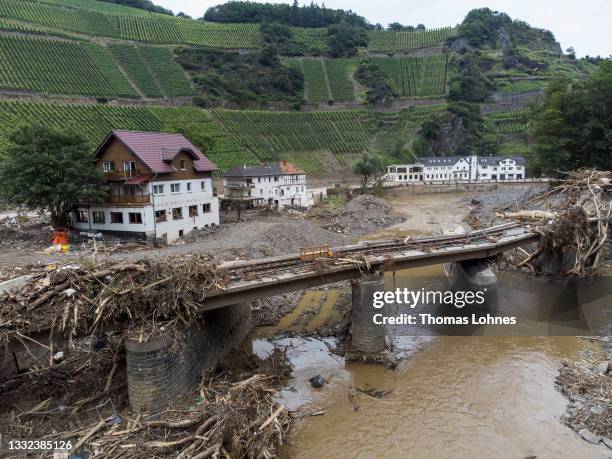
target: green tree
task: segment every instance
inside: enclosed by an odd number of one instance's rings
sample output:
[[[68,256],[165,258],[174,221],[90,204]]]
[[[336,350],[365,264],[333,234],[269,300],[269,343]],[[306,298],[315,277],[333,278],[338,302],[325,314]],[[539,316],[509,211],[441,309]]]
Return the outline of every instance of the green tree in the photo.
[[[543,172],[554,176],[558,170],[565,171],[583,167],[593,167],[605,170],[612,170],[612,61],[604,61],[588,80],[576,83],[566,80],[557,80],[549,85],[543,102],[532,109],[532,121],[529,128],[535,140],[535,155]]]
[[[471,46],[478,47],[487,46],[496,47],[499,29],[503,27],[508,29],[512,27],[512,20],[507,14],[493,11],[488,8],[478,8],[470,11],[458,29],[458,37],[467,38]]]
[[[354,174],[363,176],[362,189],[366,188],[369,178],[383,172],[385,167],[384,160],[378,153],[363,152],[360,156],[353,164],[352,169]]]
[[[327,29],[328,37],[328,55],[331,57],[350,57],[356,54],[357,48],[367,46],[369,39],[365,29],[357,26],[353,26],[346,22],[341,22],[343,23],[330,25]]]
[[[59,130],[40,125],[25,125],[15,129],[8,135],[8,143],[0,153],[0,173],[1,191],[7,201],[15,205],[22,205],[34,210],[50,212],[53,227],[68,227],[69,215],[73,207],[82,202],[93,203],[102,201],[106,195],[106,189],[100,186],[100,174],[95,168],[90,144],[82,135],[71,130]]]
[[[361,63],[358,69],[355,73],[355,79],[361,84],[367,88],[366,95],[366,101],[369,105],[378,106],[391,104],[393,100],[398,96],[386,73],[372,61],[368,60]]]
[[[485,102],[495,88],[495,84],[491,78],[485,74],[484,70],[490,66],[490,63],[478,50],[471,52],[467,52],[457,57],[454,57],[451,63],[451,71],[450,86],[448,98],[451,101],[460,101],[474,103],[478,103]]]
[[[255,23],[276,22],[297,27],[325,27],[343,22],[362,27],[372,27],[365,18],[349,10],[333,9],[326,8],[324,4],[320,6],[312,2],[307,5],[299,6],[298,1],[291,4],[277,4],[242,1],[232,1],[211,7],[205,13],[203,19],[210,22],[239,23]]]

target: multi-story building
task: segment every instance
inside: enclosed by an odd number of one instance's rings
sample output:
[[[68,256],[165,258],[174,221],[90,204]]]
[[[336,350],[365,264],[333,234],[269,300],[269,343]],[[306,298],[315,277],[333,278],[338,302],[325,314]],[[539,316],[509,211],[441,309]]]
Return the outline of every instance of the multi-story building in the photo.
[[[413,164],[393,165],[387,167],[387,173],[383,176],[384,181],[399,183],[424,183],[470,181],[498,181],[521,180],[526,178],[524,157],[496,157],[492,156],[486,157],[473,156],[425,157],[417,158]]]
[[[309,207],[312,203],[312,198],[309,194],[307,189],[305,172],[285,160],[277,163],[257,165],[243,165],[234,167],[224,174],[224,199],[228,201],[241,201],[247,203],[249,207],[269,206],[279,208],[290,206]]]
[[[212,173],[216,166],[182,135],[160,133],[125,131],[111,131],[95,152],[96,165],[101,171],[109,189],[108,197],[105,203],[88,206],[79,206],[74,210],[73,225],[76,229],[92,232],[104,232],[149,239],[166,239],[169,243],[196,229],[219,224],[219,213],[218,198],[213,194]]]

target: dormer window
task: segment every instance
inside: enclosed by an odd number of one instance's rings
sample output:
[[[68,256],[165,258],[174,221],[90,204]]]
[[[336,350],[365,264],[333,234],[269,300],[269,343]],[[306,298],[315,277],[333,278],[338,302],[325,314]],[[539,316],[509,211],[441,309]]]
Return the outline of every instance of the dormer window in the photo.
[[[114,161],[107,161],[103,162],[103,171],[106,173],[113,172],[115,169],[115,165]]]
[[[180,169],[181,171],[185,171],[186,169],[186,160],[180,160]]]

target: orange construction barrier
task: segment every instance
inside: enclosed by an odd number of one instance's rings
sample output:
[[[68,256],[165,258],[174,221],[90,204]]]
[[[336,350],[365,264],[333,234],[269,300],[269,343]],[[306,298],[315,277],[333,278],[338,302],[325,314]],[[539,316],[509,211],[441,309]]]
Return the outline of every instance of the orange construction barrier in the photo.
[[[69,244],[69,232],[68,230],[63,228],[58,228],[60,229],[55,229],[52,235],[51,241],[53,245],[59,245],[63,246]]]

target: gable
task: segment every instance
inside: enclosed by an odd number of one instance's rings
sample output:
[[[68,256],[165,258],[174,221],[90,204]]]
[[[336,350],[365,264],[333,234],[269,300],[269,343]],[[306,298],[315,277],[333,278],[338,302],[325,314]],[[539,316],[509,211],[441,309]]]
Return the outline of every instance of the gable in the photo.
[[[127,161],[136,161],[136,169],[147,173],[151,172],[150,168],[141,160],[128,148],[121,142],[115,138],[111,138],[104,144],[100,148],[97,153],[98,159],[97,166],[101,168],[104,162],[111,161],[115,163],[115,170],[123,170],[123,163]]]

